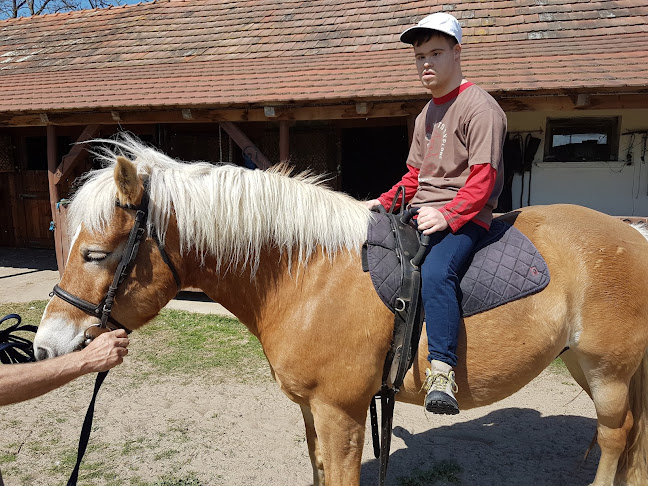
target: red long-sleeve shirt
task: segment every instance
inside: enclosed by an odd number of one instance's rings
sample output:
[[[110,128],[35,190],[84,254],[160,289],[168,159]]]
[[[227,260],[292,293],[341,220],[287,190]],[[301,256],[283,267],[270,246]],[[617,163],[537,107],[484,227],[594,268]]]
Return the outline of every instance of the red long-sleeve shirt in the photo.
[[[496,180],[497,171],[489,164],[484,163],[471,166],[469,175],[465,185],[459,190],[454,198],[440,209],[451,230],[455,232],[478,214],[485,205],[492,193]],[[404,186],[406,203],[412,199],[418,188],[419,169],[408,165],[408,171],[401,180],[388,191],[382,194],[378,199],[383,206],[388,209],[393,201],[399,186]],[[488,230],[488,225],[478,220],[473,221]],[[396,208],[400,208],[400,199],[396,204]]]

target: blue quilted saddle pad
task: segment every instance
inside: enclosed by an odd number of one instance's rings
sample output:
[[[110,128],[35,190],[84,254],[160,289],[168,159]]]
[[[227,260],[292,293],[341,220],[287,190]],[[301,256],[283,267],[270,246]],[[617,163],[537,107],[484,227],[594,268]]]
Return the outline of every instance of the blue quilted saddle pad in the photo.
[[[496,307],[540,291],[548,285],[550,278],[546,263],[532,242],[516,228],[508,223],[495,219],[492,224],[488,233],[478,244],[469,263],[460,275],[461,304],[463,316],[467,317]],[[373,284],[381,299],[393,313],[395,300],[398,296],[402,279],[401,259],[407,258],[396,251],[396,241],[392,233],[386,216],[377,214],[369,226],[366,247],[366,259]]]
[[[482,312],[540,291],[546,287],[550,280],[549,271],[545,261],[533,243],[515,227],[506,222],[495,219],[492,223],[489,232],[477,246],[469,265],[465,270],[460,281],[462,307],[464,317]]]

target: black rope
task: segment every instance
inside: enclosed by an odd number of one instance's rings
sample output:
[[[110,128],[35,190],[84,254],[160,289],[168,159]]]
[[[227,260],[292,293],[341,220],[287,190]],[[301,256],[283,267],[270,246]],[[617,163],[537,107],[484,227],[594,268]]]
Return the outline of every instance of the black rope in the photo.
[[[22,332],[29,332],[36,333],[38,327],[31,325],[25,325],[21,326],[21,317],[16,314],[9,314],[0,319],[0,324],[11,319],[15,319],[17,323],[4,329],[0,329],[0,363],[5,364],[25,363],[35,361],[33,349],[33,342],[25,337],[14,335],[11,333]]]
[[[97,374],[92,398],[85,417],[79,441],[76,464],[72,473],[68,481],[67,486],[76,486],[81,462],[85,453],[89,439],[92,425],[96,398],[99,390],[108,372],[108,370]]]

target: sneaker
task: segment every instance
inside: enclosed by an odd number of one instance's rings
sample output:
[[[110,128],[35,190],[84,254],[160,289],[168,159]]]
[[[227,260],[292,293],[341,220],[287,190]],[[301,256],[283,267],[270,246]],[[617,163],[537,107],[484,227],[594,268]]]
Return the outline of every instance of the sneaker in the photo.
[[[423,384],[423,388],[427,391],[425,398],[424,405],[426,410],[432,413],[453,415],[459,413],[458,404],[454,395],[457,391],[457,386],[455,380],[455,374],[451,367],[449,370],[444,372],[437,369],[426,369],[426,378]]]

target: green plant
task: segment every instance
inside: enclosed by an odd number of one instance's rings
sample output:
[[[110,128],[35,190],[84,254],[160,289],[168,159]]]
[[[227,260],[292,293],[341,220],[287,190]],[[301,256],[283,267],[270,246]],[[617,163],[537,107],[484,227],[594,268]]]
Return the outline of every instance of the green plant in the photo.
[[[399,486],[431,486],[436,484],[441,481],[447,483],[461,485],[461,480],[459,476],[461,472],[461,468],[456,462],[447,460],[442,460],[433,464],[431,468],[424,470],[416,469],[412,475],[405,477],[402,476],[397,479]]]

